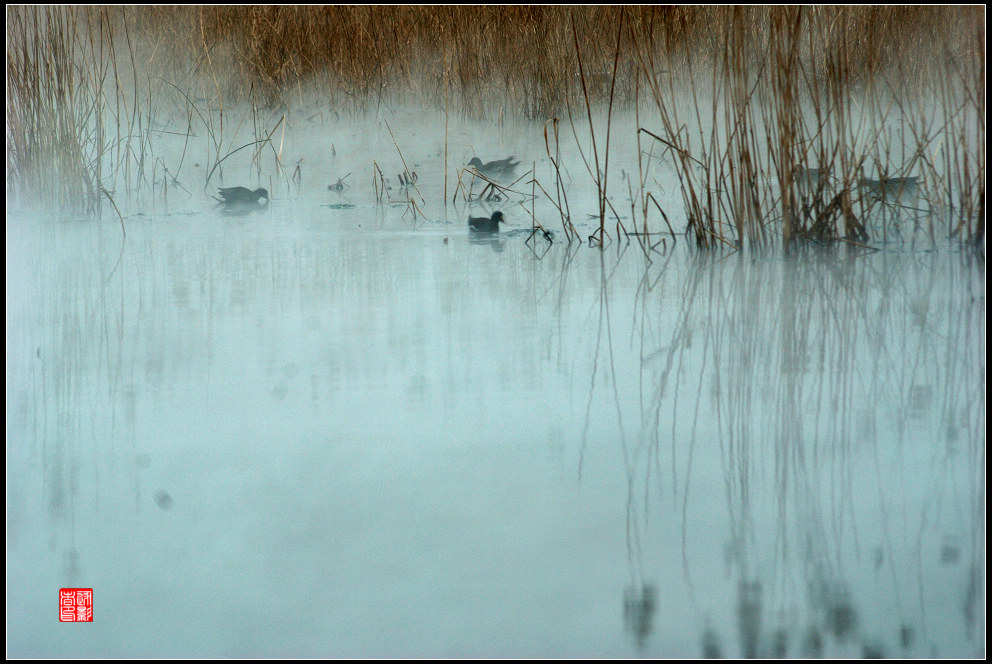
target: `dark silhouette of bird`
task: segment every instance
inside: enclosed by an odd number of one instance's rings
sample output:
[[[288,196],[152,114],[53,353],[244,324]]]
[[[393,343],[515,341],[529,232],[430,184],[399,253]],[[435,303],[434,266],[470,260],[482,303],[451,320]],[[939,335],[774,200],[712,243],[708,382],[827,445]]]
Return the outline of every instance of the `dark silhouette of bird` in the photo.
[[[495,211],[490,218],[482,217],[469,217],[468,222],[470,231],[494,233],[499,232],[499,223],[504,221],[502,211]]]
[[[256,206],[267,205],[269,201],[269,194],[266,189],[260,188],[253,191],[244,187],[232,187],[228,188],[220,188],[219,193],[220,197],[213,197],[219,202],[229,207],[240,206]]]
[[[490,179],[495,179],[512,178],[520,161],[514,161],[514,156],[505,159],[492,161],[484,163],[477,157],[473,157],[470,161],[468,165],[475,168],[478,173]]]

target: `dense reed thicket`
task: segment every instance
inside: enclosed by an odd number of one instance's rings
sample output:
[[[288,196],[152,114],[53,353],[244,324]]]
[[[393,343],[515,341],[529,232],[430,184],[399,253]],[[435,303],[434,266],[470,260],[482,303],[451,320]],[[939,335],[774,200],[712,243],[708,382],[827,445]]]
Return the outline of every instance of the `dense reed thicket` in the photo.
[[[483,117],[500,112],[542,120],[563,113],[566,100],[579,103],[577,56],[584,62],[593,101],[604,101],[609,93],[615,38],[623,14],[624,24],[616,89],[621,103],[633,103],[635,74],[641,66],[632,42],[646,39],[657,56],[679,52],[700,64],[721,55],[725,34],[732,21],[743,27],[742,51],[758,61],[763,59],[773,11],[764,7],[741,8],[644,6],[624,8],[614,7],[506,6],[204,6],[113,9],[118,34],[126,29],[149,73],[174,74],[178,85],[209,92],[228,104],[245,100],[252,89],[270,104],[290,104],[302,86],[313,86],[343,108],[365,109],[385,96],[426,103],[443,103],[445,78],[450,82],[455,103],[466,113]],[[852,79],[864,82],[886,67],[901,66],[907,72],[929,71],[948,55],[959,56],[984,16],[981,8],[919,7],[862,7],[805,9],[807,15],[830,26],[829,35],[814,35],[814,47],[825,53],[844,48]],[[76,22],[100,10],[89,8],[69,12]],[[577,55],[570,30],[573,20],[580,36]]]
[[[657,115],[641,121],[639,128],[674,154],[689,228],[699,246],[762,244],[770,238],[863,241],[906,225],[885,222],[910,219],[932,235],[958,235],[980,243],[984,235],[985,138],[984,127],[984,32],[982,27],[960,25],[958,52],[946,38],[926,47],[910,38],[925,31],[909,30],[903,36],[910,49],[884,66],[879,52],[859,47],[868,35],[852,29],[842,13],[785,6],[768,12],[765,21],[754,25],[752,12],[728,7],[711,59],[699,61],[687,44],[678,45],[665,61],[653,58],[649,39],[633,40]],[[862,30],[879,29],[879,38],[892,34],[892,25],[878,25],[875,9],[868,10]],[[671,72],[672,60],[686,64]],[[684,91],[690,91],[691,103],[683,103]]]
[[[43,193],[51,196],[57,206],[72,213],[92,214],[99,199],[101,138],[102,81],[86,76],[81,64],[94,64],[80,47],[78,35],[70,12],[58,10],[12,9],[8,7],[7,22],[7,179],[8,197],[12,190]]]
[[[639,137],[676,155],[689,229],[704,246],[766,241],[769,236],[864,239],[871,198],[859,194],[867,187],[885,202],[894,182],[917,184],[921,167],[927,196],[940,198],[954,231],[973,239],[984,237],[984,9],[980,7],[668,7],[250,6],[105,8],[101,7],[8,7],[7,152],[8,192],[45,195],[65,208],[92,212],[110,192],[106,182],[124,173],[128,186],[149,180],[150,121],[165,89],[189,119],[210,123],[209,111],[246,103],[283,110],[317,97],[339,113],[364,113],[385,101],[418,104],[476,118],[520,117],[541,122],[595,106],[639,111]],[[649,208],[657,203],[642,172],[639,195],[645,230]],[[945,116],[937,121],[922,101],[936,100]],[[892,123],[904,128],[898,143],[890,135]],[[223,132],[223,126],[209,126],[212,138]],[[854,103],[862,95],[869,108]]]

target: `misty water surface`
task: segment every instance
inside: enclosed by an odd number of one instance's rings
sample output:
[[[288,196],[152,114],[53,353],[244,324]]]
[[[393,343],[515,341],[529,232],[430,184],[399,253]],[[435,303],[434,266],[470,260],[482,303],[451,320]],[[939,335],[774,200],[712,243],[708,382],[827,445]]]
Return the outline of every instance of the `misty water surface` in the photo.
[[[401,193],[395,176],[404,169],[388,130],[373,122],[287,138],[283,175],[259,174],[249,160],[228,162],[222,185],[270,186],[273,201],[254,215],[224,215],[203,188],[207,168],[193,150],[172,187],[161,184],[125,211],[126,240],[113,213],[94,223],[7,209],[7,654],[15,656],[774,656],[982,656],[984,652],[985,263],[953,245],[909,242],[783,251],[704,252],[670,239],[647,258],[637,243],[611,242],[604,250],[564,241],[556,212],[545,202],[536,211],[556,239],[528,241],[531,208],[512,199],[482,205],[450,204],[457,172],[474,153],[486,160],[516,154],[548,183],[541,126],[451,128],[444,206],[444,136],[409,119],[396,130],[422,191]],[[56,603],[60,587],[93,587],[96,619],[89,625],[59,624]],[[595,189],[573,158],[568,193],[583,238],[594,230]],[[504,209],[509,223],[498,236],[469,234],[464,219]],[[392,181],[391,204],[374,200],[372,159]],[[675,180],[657,159],[658,177],[675,201]],[[618,181],[637,170],[634,161],[613,166]],[[350,172],[345,192],[325,189]]]

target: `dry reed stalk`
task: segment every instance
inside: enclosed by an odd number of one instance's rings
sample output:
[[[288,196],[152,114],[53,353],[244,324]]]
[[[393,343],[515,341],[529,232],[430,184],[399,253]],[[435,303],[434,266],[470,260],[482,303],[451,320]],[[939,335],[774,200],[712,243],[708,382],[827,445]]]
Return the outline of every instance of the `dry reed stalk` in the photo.
[[[448,170],[448,136],[449,94],[449,79],[448,56],[447,48],[445,49],[443,74],[444,78],[445,94],[445,103],[444,107],[445,117],[444,161],[444,184],[442,202],[446,204],[447,200]]]
[[[393,141],[395,147],[399,155],[404,167],[403,180],[405,180],[404,184],[409,183],[416,189],[421,198],[421,202],[425,204],[425,200],[419,189],[416,185],[416,173],[411,170],[407,164],[394,135],[388,122],[385,122],[387,128]]]
[[[384,176],[381,170],[375,160],[373,160],[373,188],[376,200],[378,204],[382,204],[384,195],[386,198],[387,203],[388,201],[388,190]]]
[[[566,239],[570,243],[573,238],[578,238],[578,233],[572,223],[567,198],[565,193],[566,187],[561,172],[561,166],[560,143],[558,130],[559,118],[552,118],[544,124],[544,136],[546,151],[555,171],[555,197],[553,198],[541,187],[542,191],[559,212],[563,229]],[[549,122],[552,126],[552,132],[555,144],[555,150],[553,155],[550,146],[548,127]]]

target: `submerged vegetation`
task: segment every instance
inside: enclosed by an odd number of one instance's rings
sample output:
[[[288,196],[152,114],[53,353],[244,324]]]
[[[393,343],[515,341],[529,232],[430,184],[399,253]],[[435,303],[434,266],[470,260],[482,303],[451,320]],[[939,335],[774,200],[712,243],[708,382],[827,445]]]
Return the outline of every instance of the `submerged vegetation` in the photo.
[[[7,195],[46,201],[73,214],[99,215],[101,204],[140,190],[185,186],[175,177],[182,167],[155,157],[159,113],[182,115],[187,143],[197,131],[207,134],[211,153],[204,190],[227,156],[244,149],[273,157],[278,176],[291,180],[277,136],[286,124],[265,127],[257,109],[278,114],[320,97],[336,115],[375,113],[383,103],[403,102],[479,119],[523,118],[543,127],[555,180],[542,182],[531,172],[529,185],[558,209],[566,239],[577,238],[560,174],[560,141],[570,134],[593,149],[581,154],[600,201],[596,244],[635,236],[649,252],[656,236],[686,233],[701,247],[734,247],[801,240],[864,243],[902,233],[895,220],[909,219],[930,238],[953,236],[980,246],[984,243],[985,175],[984,9],[980,7],[292,7],[7,7]],[[609,176],[611,131],[617,111],[635,113],[639,158],[637,182]],[[649,173],[652,160],[669,160],[681,186],[677,200],[665,199]],[[610,199],[617,193],[630,197],[632,219],[625,225]],[[231,125],[253,127],[249,144],[231,144]],[[251,113],[232,118],[231,109],[247,104]],[[605,111],[606,130],[595,127]]]

